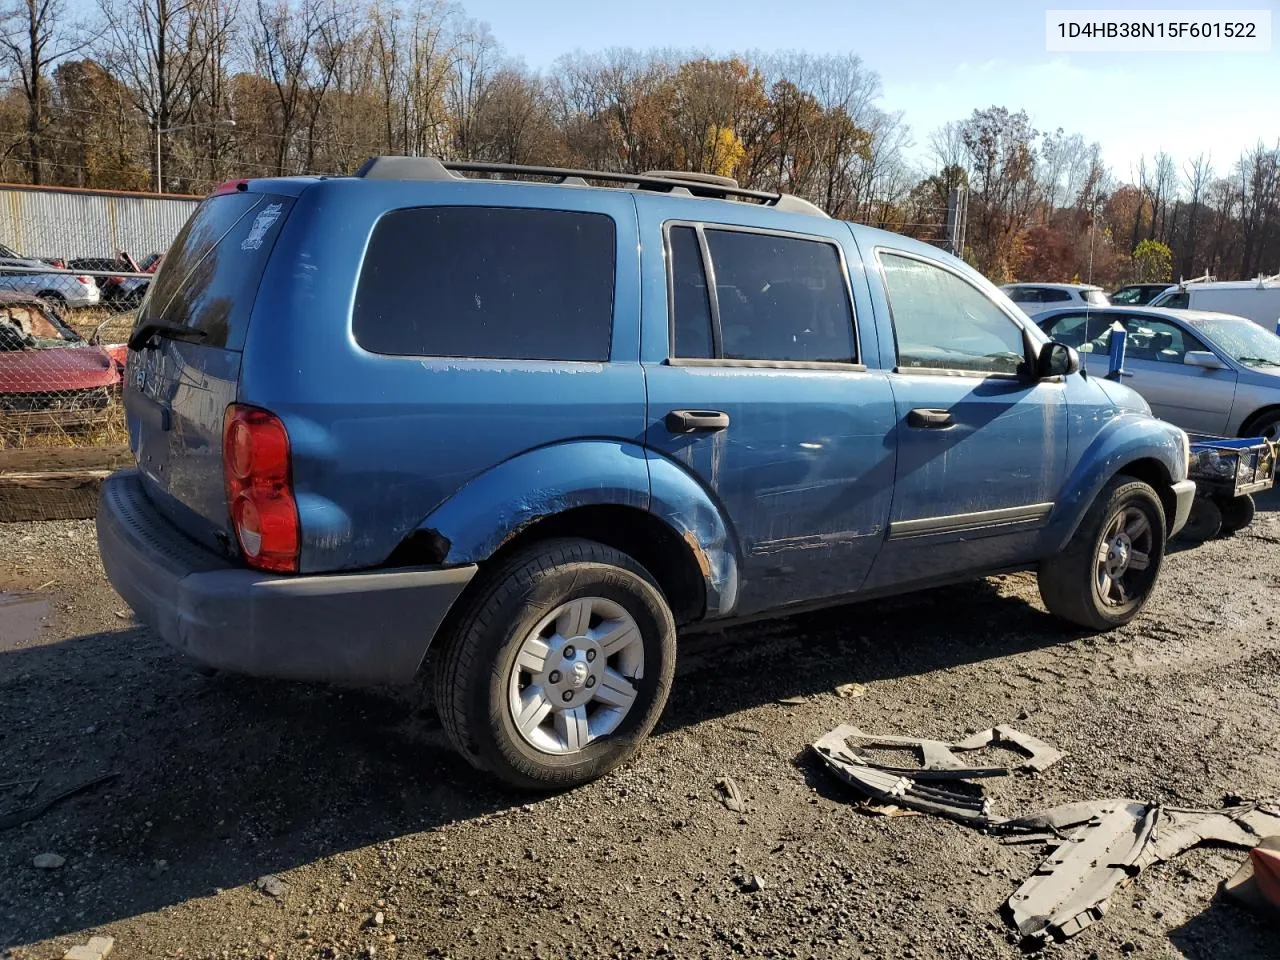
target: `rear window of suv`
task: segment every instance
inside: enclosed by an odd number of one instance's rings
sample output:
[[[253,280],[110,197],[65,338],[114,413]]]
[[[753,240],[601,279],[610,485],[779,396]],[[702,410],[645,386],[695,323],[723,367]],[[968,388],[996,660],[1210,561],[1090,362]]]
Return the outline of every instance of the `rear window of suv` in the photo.
[[[611,217],[596,213],[512,207],[438,206],[395,210],[384,215],[373,229],[356,292],[352,330],[361,348],[378,354],[464,358],[586,361],[605,361],[610,354],[615,278],[615,226]]]
[[[273,246],[293,202],[291,198],[257,193],[238,192],[208,197],[197,208],[177,236],[156,275],[138,315],[138,323],[154,319],[199,330],[205,334],[203,345],[241,350],[254,300]]]

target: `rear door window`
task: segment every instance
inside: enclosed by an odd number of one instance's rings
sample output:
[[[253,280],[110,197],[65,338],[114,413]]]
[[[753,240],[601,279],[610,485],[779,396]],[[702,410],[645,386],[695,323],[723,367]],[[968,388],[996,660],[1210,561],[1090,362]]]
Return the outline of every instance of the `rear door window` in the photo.
[[[271,250],[293,202],[291,198],[257,193],[238,192],[213,196],[203,201],[181,230],[164,259],[139,312],[139,323],[155,320],[199,330],[206,334],[202,344],[237,350],[242,348],[251,311]]]
[[[352,330],[362,349],[386,355],[500,359],[606,361],[610,356],[615,280],[616,238],[613,218],[599,213],[511,207],[437,206],[394,210],[381,217],[372,233],[357,287]]]
[[[707,228],[705,232],[714,278],[722,357],[733,360],[852,363],[857,361],[851,301],[838,248],[831,242],[739,230]]]

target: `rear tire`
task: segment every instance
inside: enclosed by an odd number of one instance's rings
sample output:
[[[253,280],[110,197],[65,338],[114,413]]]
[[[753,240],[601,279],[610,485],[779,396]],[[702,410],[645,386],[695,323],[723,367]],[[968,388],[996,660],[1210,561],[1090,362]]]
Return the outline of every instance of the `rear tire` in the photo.
[[[1038,579],[1041,598],[1050,612],[1066,621],[1097,631],[1107,631],[1127,624],[1144,608],[1157,581],[1165,551],[1167,525],[1163,508],[1154,488],[1125,474],[1110,481],[1094,501],[1065,550],[1041,563]]]
[[[484,577],[441,639],[434,680],[435,700],[440,719],[454,747],[472,764],[512,786],[528,790],[565,789],[595,780],[632,758],[655,725],[665,705],[674,673],[676,629],[671,611],[650,574],[630,556],[592,541],[560,538],[524,549]]]

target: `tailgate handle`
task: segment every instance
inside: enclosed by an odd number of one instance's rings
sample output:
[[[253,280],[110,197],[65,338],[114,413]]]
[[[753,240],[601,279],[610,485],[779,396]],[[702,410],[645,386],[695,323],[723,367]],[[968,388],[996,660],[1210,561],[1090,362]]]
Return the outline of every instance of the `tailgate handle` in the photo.
[[[934,409],[918,408],[910,411],[907,416],[907,424],[912,427],[928,429],[937,429],[949,427],[954,423],[948,410],[942,409]]]
[[[729,414],[720,411],[698,410],[673,410],[666,415],[665,422],[668,430],[674,433],[684,433],[696,431],[718,431],[726,429],[729,425]]]

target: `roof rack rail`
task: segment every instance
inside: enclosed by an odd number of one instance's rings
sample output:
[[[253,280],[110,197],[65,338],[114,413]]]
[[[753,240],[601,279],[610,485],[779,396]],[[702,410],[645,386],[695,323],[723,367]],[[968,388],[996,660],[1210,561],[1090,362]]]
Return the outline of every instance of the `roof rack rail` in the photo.
[[[782,211],[827,217],[826,211],[802,198],[789,194],[741,188],[732,178],[715,175],[669,171],[659,171],[637,174],[564,168],[546,166],[469,161],[445,161],[435,157],[378,156],[369,158],[354,175],[363,179],[432,181],[472,179],[457,174],[470,173],[505,176],[531,176],[547,178],[558,184],[584,186],[591,180],[622,185],[627,188],[654,190],[676,195],[699,196],[720,199],[736,198],[754,200]]]

